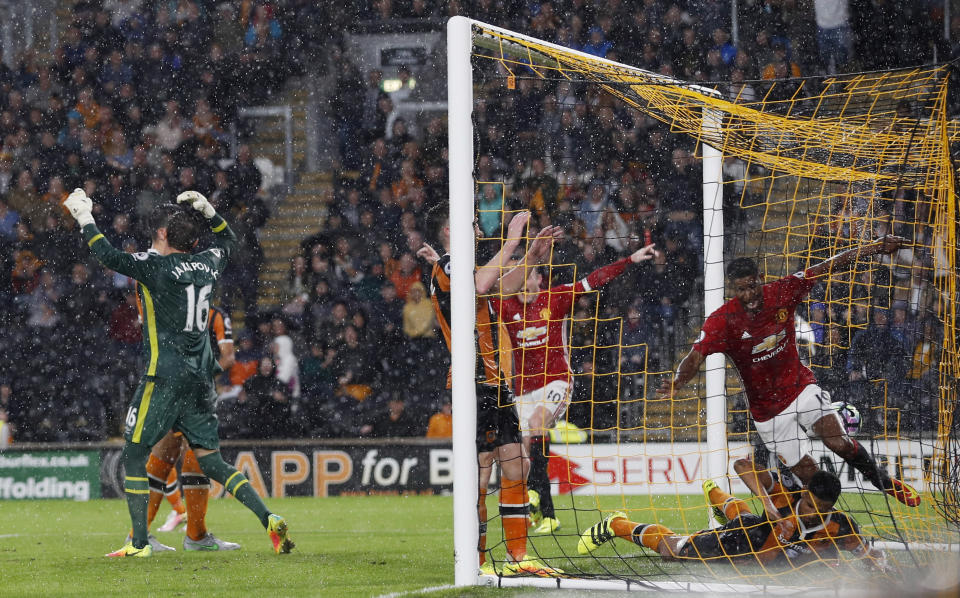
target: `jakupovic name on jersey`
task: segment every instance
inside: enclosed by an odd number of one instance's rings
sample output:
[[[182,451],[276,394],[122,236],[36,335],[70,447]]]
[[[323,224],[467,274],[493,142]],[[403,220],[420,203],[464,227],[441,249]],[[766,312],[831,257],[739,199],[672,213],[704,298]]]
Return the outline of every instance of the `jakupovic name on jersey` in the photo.
[[[183,262],[171,271],[172,275],[179,279],[182,274],[186,272],[201,270],[209,274],[217,279],[219,274],[216,270],[212,268],[205,263],[201,262]]]

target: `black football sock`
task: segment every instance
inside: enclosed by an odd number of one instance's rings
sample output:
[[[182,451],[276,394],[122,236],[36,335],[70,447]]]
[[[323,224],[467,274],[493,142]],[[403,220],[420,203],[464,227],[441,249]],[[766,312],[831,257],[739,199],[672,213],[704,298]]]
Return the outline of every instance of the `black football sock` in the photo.
[[[555,514],[548,471],[548,460],[550,441],[549,435],[530,437],[530,472],[528,478],[528,486],[540,495],[540,512],[544,518],[555,518]]]
[[[869,481],[876,487],[881,490],[887,490],[891,488],[892,484],[889,476],[886,471],[880,468],[875,459],[864,446],[857,441],[853,439],[854,449],[853,454],[843,459],[858,471]]]
[[[250,485],[248,479],[232,466],[223,461],[219,451],[196,458],[204,474],[222,484],[226,490],[255,514],[266,529],[268,523],[268,518],[271,513],[257,494]]]
[[[147,516],[149,500],[149,482],[146,470],[146,465],[150,452],[151,447],[128,441],[125,445],[121,456],[125,471],[124,492],[130,514],[133,532],[132,543],[135,548],[143,548],[149,543]]]

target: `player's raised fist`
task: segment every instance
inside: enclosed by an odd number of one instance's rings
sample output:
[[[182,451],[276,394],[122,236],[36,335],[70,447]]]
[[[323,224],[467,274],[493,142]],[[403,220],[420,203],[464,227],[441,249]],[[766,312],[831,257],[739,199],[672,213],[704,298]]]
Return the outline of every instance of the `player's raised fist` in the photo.
[[[177,197],[177,204],[189,204],[195,210],[199,211],[207,219],[211,218],[216,214],[215,210],[204,195],[196,191],[191,190],[180,193]]]
[[[92,201],[81,188],[76,188],[67,198],[64,202],[65,206],[81,227],[94,222],[92,214]]]

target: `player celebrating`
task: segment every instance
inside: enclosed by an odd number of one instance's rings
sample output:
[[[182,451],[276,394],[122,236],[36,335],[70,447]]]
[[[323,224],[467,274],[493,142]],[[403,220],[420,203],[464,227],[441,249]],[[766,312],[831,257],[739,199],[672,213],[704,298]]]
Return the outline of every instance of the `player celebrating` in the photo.
[[[208,551],[240,549],[239,544],[219,539],[207,530],[205,518],[209,499],[209,478],[203,474],[193,450],[183,440],[182,433],[170,431],[152,450],[146,466],[151,493],[148,508],[148,528],[152,523],[164,496],[172,488],[178,498],[176,462],[182,458],[182,482],[186,507],[179,510],[175,508],[159,531],[172,531],[185,519],[188,525],[182,547],[188,551],[204,550]],[[222,309],[211,305],[208,327],[214,358],[221,370],[228,370],[234,364],[234,351],[230,319]],[[167,548],[149,536],[155,550]]]
[[[494,574],[492,567],[486,560],[486,495],[494,461],[500,465],[500,513],[508,556],[508,560],[503,569],[504,576],[526,574],[547,577],[555,576],[563,572],[526,555],[528,504],[526,484],[528,466],[520,440],[519,425],[510,390],[502,382],[506,377],[500,367],[498,326],[492,304],[485,295],[499,282],[504,292],[517,292],[523,284],[523,265],[533,263],[545,254],[553,237],[560,234],[559,228],[549,226],[540,231],[532,243],[523,262],[500,277],[510,257],[518,246],[530,216],[530,212],[520,212],[510,221],[506,240],[498,253],[485,265],[475,270],[476,302],[476,340],[478,357],[476,367],[477,423],[477,448],[479,465],[478,512],[480,524],[479,555],[481,570],[485,573]],[[434,228],[446,253],[442,257],[426,243],[417,254],[433,264],[430,286],[431,296],[438,321],[449,349],[451,304],[450,285],[449,223],[444,215]],[[475,221],[475,234],[479,237],[480,233]]]
[[[787,563],[795,567],[818,559],[836,559],[841,548],[866,561],[874,569],[887,570],[885,552],[871,547],[850,515],[833,507],[841,492],[841,481],[832,473],[818,470],[811,478],[807,488],[790,497],[782,491],[774,495],[778,508],[774,507],[770,496],[762,495],[771,505],[772,512],[760,516],[752,513],[746,503],[720,490],[712,480],[705,482],[704,487],[717,518],[723,525],[715,529],[705,529],[690,535],[679,535],[663,525],[631,522],[623,512],[614,513],[582,533],[578,545],[579,554],[588,554],[613,538],[625,539],[658,552],[664,560],[694,560],[710,563],[740,564],[751,561],[763,565]]]
[[[96,258],[106,267],[136,280],[144,312],[144,349],[147,366],[127,413],[124,446],[122,457],[126,475],[124,489],[133,526],[132,539],[108,557],[150,557],[153,551],[148,539],[147,516],[149,488],[146,465],[151,448],[171,429],[181,431],[196,453],[198,463],[203,472],[220,483],[255,514],[267,530],[276,552],[289,552],[294,545],[287,536],[288,524],[284,518],[269,511],[242,473],[224,462],[220,454],[212,377],[215,367],[207,330],[209,319],[209,298],[236,244],[236,236],[203,195],[194,191],[181,192],[176,202],[186,204],[203,216],[216,236],[214,247],[201,253],[191,254],[198,241],[201,228],[194,214],[177,205],[160,205],[156,217],[152,218],[152,252],[129,254],[115,249],[98,230],[92,214],[92,202],[82,189],[76,189],[63,203],[81,227],[83,235]]]
[[[568,354],[568,319],[576,295],[597,289],[624,272],[629,265],[651,259],[654,255],[654,244],[649,244],[629,256],[599,269],[573,284],[558,285],[548,290],[541,290],[542,276],[539,268],[531,266],[521,294],[503,299],[491,298],[497,316],[506,328],[513,350],[514,380],[513,384],[524,446],[531,461],[528,480],[531,514],[535,524],[540,524],[534,533],[551,533],[560,527],[552,501],[548,469],[550,439],[548,431],[568,407],[572,390],[572,378]]]
[[[657,391],[658,398],[671,398],[674,392],[693,378],[707,355],[719,352],[725,353],[735,364],[746,392],[755,427],[764,444],[790,468],[805,485],[819,469],[806,448],[808,432],[822,440],[827,447],[860,472],[871,483],[907,506],[916,507],[920,502],[919,494],[909,485],[889,476],[862,445],[847,434],[836,410],[832,408],[829,394],[820,388],[812,371],[801,363],[795,341],[794,313],[797,306],[821,277],[836,267],[846,266],[860,257],[894,252],[907,241],[902,237],[888,235],[872,243],[842,252],[805,270],[768,284],[761,284],[756,263],[747,257],[734,260],[728,267],[727,275],[735,296],[707,317],[699,339],[680,363],[673,379],[665,379]]]

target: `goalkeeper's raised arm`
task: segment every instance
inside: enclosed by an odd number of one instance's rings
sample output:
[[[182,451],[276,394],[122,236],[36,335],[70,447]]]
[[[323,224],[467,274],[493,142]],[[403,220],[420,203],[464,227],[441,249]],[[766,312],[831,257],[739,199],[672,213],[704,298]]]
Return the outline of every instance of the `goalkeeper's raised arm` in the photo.
[[[188,206],[201,214],[208,222],[211,230],[216,236],[215,247],[223,250],[224,254],[219,261],[219,268],[221,273],[237,244],[237,238],[235,234],[223,218],[217,213],[206,197],[196,191],[190,190],[177,195],[177,204],[184,206]]]
[[[77,188],[64,200],[64,205],[75,219],[80,227],[84,238],[97,260],[106,267],[141,282],[149,282],[157,270],[157,265],[143,258],[141,254],[130,254],[116,249],[104,236],[97,227],[92,214],[93,201],[86,195],[83,189]]]

